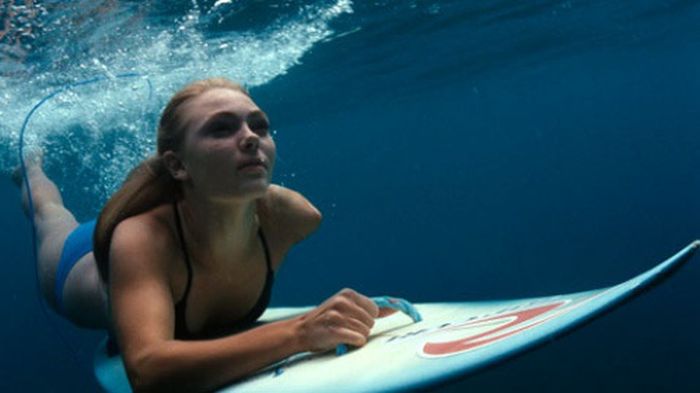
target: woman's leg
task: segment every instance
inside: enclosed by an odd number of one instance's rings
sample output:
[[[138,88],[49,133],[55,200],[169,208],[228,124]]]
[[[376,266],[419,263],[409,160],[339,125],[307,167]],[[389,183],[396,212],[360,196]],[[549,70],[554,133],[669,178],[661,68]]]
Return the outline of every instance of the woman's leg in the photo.
[[[41,167],[41,152],[28,158],[26,167],[34,210],[33,220],[36,228],[39,284],[43,295],[50,306],[73,322],[80,326],[91,328],[107,328],[107,303],[106,292],[99,277],[95,261],[91,252],[81,257],[70,270],[60,293],[63,297],[61,301],[63,307],[59,310],[55,289],[58,267],[65,242],[71,232],[79,226],[72,213],[66,209],[59,191],[55,184],[46,176]],[[14,177],[21,185],[24,211],[29,215],[28,192],[18,172]]]

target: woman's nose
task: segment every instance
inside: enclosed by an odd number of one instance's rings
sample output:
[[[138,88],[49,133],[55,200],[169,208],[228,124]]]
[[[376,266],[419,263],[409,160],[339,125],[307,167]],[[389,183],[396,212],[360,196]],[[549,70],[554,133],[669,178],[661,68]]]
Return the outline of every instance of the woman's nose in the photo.
[[[259,145],[259,136],[255,133],[250,130],[247,125],[244,125],[242,130],[244,133],[240,146],[241,150],[247,151],[256,150]]]

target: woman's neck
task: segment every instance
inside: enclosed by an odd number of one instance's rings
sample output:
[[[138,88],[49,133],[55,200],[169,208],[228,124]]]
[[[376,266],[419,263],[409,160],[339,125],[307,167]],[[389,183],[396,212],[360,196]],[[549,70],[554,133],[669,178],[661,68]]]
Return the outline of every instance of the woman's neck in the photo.
[[[215,267],[223,263],[230,263],[235,260],[246,260],[257,243],[257,233],[259,225],[256,213],[256,200],[234,201],[215,201],[198,199],[196,195],[187,195],[177,204],[181,216],[184,235],[190,254],[197,259],[196,263],[204,267]]]

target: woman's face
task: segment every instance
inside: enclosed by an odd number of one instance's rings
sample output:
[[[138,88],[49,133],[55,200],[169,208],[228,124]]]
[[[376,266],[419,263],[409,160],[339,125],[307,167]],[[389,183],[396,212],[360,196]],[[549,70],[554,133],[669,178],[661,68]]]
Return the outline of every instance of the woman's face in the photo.
[[[181,115],[186,130],[183,148],[180,157],[184,171],[184,180],[196,190],[215,200],[247,200],[263,197],[269,185],[275,161],[276,149],[275,144],[270,134],[269,122],[265,113],[244,93],[226,88],[216,88],[207,91],[183,104]]]

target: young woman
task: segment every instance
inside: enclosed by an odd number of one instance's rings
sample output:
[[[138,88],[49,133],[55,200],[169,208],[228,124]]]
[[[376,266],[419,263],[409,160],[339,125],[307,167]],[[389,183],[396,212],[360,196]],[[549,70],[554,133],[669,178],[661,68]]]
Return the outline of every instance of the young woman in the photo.
[[[56,310],[80,326],[113,329],[134,391],[208,391],[300,351],[326,351],[341,343],[363,346],[380,311],[369,298],[346,288],[315,309],[300,317],[250,328],[268,305],[274,275],[291,247],[317,229],[322,215],[301,194],[270,183],[276,152],[267,117],[241,86],[224,79],[209,79],[191,83],[171,98],[160,119],[157,142],[157,154],[134,169],[120,190],[108,202],[97,221],[80,225],[64,207],[56,186],[43,174],[40,157],[28,166],[38,234],[40,282],[45,297]]]

